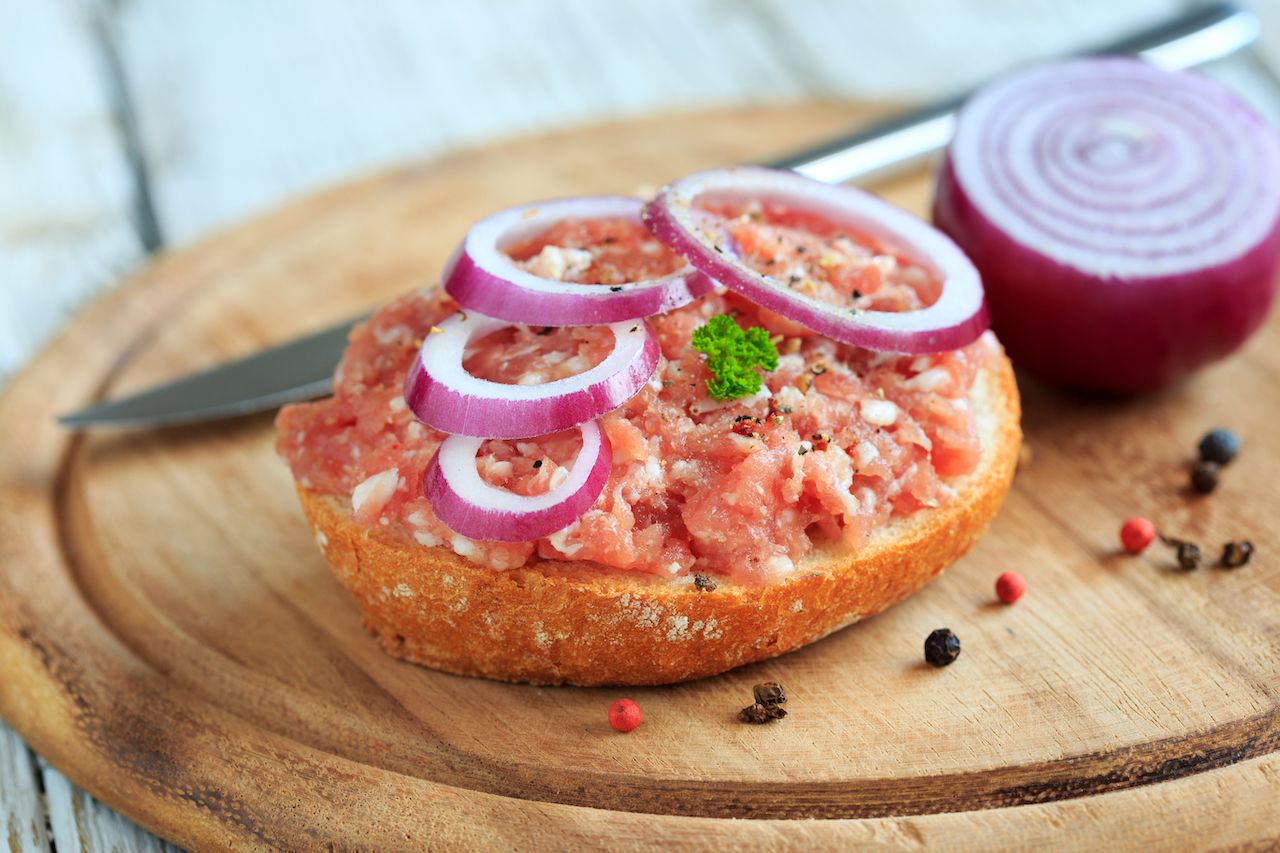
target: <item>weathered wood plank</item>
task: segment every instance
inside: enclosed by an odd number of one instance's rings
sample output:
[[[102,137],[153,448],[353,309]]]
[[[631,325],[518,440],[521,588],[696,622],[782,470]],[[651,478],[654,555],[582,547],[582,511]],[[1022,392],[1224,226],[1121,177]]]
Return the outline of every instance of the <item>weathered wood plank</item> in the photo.
[[[1270,0],[1246,0],[1246,4],[1253,9],[1260,19],[1261,31],[1256,52],[1270,67],[1273,72],[1280,69],[1280,4]]]
[[[879,98],[914,101],[975,86],[1013,66],[1113,39],[1119,34],[1146,26],[1187,7],[1183,0],[1126,0],[1062,4],[1053,0],[1001,0],[963,3],[941,0],[896,4],[866,0],[832,3],[821,0],[757,0],[752,5],[765,22],[774,47],[809,68],[808,78],[824,93],[863,100]]]
[[[764,0],[755,6],[773,25],[776,43],[786,46],[791,57],[807,57],[813,68],[804,78],[818,83],[811,90],[854,98],[886,98],[917,102],[945,91],[956,91],[976,86],[1011,67],[1102,43],[1185,9],[1188,4],[1179,0],[1126,0],[1122,2],[1061,4],[1052,0],[961,5],[941,0],[895,7],[869,1],[829,4],[814,0],[785,3]],[[1280,91],[1262,63],[1280,63],[1280,4],[1254,3],[1264,29],[1252,56],[1239,56],[1201,69],[1239,91],[1275,123],[1280,123]]]
[[[0,842],[6,842],[9,853],[43,853],[50,850],[44,804],[40,791],[36,766],[32,754],[15,732],[0,722]]]
[[[40,771],[44,782],[50,825],[55,841],[57,853],[95,853],[100,850],[115,853],[175,853],[178,849],[149,833],[100,803],[87,793],[72,784],[59,772],[40,760]]]
[[[79,9],[71,2],[30,3],[6,0],[0,6],[0,143],[0,380],[19,363],[84,300],[131,269],[143,254],[130,222],[131,182],[111,108],[103,88],[91,34]]]
[[[85,9],[73,2],[25,3],[9,0],[2,4],[0,35],[0,381],[91,295],[116,281],[145,256],[133,224],[134,187],[109,91],[104,82],[100,47]],[[159,850],[161,843],[70,784],[59,772],[47,766],[38,769],[30,752],[14,732],[0,724],[0,837],[11,851],[49,851],[51,839],[59,850]],[[46,825],[46,802],[53,826]]]
[[[621,5],[562,0],[554,2],[395,3],[370,14],[348,4],[288,0],[270,5],[202,4],[180,10],[166,3],[136,2],[123,8],[119,22],[123,58],[134,86],[143,141],[154,163],[159,214],[177,242],[327,181],[386,162],[412,159],[498,135],[615,115],[717,102],[776,100],[799,96],[807,87],[782,61],[746,5],[669,0]]]
[[[137,106],[142,144],[152,160],[159,216],[177,243],[343,175],[500,135],[594,119],[712,103],[747,104],[817,96],[909,100],[973,84],[1012,64],[1061,52],[1157,19],[1186,5],[1178,0],[1128,0],[1066,5],[1048,0],[958,4],[941,0],[918,4],[760,0],[746,3],[670,0],[608,5],[577,0],[487,0],[382,4],[376,13],[348,4],[294,0],[251,7],[236,3],[183,5],[142,0],[123,6],[119,16],[120,50]]]

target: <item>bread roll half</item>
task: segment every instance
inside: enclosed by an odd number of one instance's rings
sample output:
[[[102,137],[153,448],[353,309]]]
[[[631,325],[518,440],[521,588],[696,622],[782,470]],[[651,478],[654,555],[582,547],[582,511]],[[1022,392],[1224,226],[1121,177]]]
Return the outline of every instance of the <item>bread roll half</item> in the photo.
[[[302,505],[326,559],[363,608],[365,625],[391,655],[452,673],[539,684],[654,685],[700,678],[794,650],[884,609],[910,595],[965,553],[990,524],[1011,484],[1020,445],[1019,399],[1010,363],[1002,356],[985,360],[969,396],[983,451],[973,472],[947,481],[957,494],[937,508],[921,510],[878,527],[867,544],[853,551],[836,544],[817,547],[788,578],[763,585],[739,584],[717,577],[714,589],[699,588],[688,576],[671,579],[606,570],[589,563],[536,561],[517,569],[500,571],[470,563],[447,549],[424,547],[392,528],[357,524],[345,500],[297,486]]]

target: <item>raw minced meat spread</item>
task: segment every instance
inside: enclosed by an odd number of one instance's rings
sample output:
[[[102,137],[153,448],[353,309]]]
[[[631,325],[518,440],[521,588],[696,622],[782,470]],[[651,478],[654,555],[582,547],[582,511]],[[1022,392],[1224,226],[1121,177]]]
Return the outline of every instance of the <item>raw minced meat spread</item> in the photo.
[[[983,338],[962,350],[925,356],[883,354],[833,342],[729,292],[709,294],[682,308],[647,320],[659,338],[663,358],[650,382],[631,401],[600,419],[614,452],[612,474],[597,503],[571,526],[538,541],[511,543],[469,540],[438,521],[421,490],[422,475],[444,435],[418,423],[401,398],[405,374],[425,335],[458,307],[436,287],[396,299],[354,330],[329,399],[287,407],[279,414],[279,448],[301,486],[348,501],[358,522],[388,528],[424,546],[447,548],[474,563],[507,570],[540,558],[591,562],[602,569],[674,576],[702,572],[756,582],[786,576],[817,543],[839,540],[856,549],[885,520],[939,505],[954,496],[946,479],[972,471],[981,455],[968,395],[983,361],[997,356]],[[857,310],[909,310],[931,304],[940,290],[935,278],[890,247],[776,206],[714,207],[745,262],[787,286]],[[637,224],[620,221],[565,222],[505,252],[541,276],[606,285],[665,274],[683,263]],[[511,328],[475,342],[464,365],[474,376],[506,383],[540,383],[576,374],[600,362],[613,347],[608,327]],[[781,357],[757,396],[719,403],[705,392],[709,371],[689,342],[694,329],[723,313],[770,331]],[[528,496],[562,483],[581,442],[577,429],[537,438],[485,441],[476,462],[486,482]]]

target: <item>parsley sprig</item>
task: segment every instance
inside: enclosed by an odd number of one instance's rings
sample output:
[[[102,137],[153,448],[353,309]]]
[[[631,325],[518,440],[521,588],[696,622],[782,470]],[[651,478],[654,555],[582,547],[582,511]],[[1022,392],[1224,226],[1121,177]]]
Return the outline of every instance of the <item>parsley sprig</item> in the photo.
[[[730,315],[717,315],[692,333],[692,346],[707,356],[706,363],[714,376],[706,382],[707,391],[712,398],[723,401],[751,396],[759,392],[762,386],[762,376],[757,367],[769,372],[777,368],[778,354],[765,329],[756,326],[744,330]]]

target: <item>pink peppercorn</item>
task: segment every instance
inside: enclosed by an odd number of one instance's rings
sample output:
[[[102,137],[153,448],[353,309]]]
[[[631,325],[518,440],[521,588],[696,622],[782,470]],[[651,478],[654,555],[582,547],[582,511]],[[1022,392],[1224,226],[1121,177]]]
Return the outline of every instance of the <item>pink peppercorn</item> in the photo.
[[[996,581],[995,588],[997,596],[1003,603],[1010,604],[1015,602],[1024,594],[1026,587],[1026,580],[1020,573],[1008,571],[1001,574]]]
[[[619,732],[630,732],[640,725],[642,721],[642,713],[640,707],[632,700],[625,697],[614,702],[609,708],[608,717],[610,725]]]
[[[1156,530],[1154,524],[1146,518],[1136,517],[1126,521],[1120,531],[1120,539],[1125,550],[1132,554],[1138,554],[1145,550],[1154,540],[1156,536]]]

